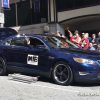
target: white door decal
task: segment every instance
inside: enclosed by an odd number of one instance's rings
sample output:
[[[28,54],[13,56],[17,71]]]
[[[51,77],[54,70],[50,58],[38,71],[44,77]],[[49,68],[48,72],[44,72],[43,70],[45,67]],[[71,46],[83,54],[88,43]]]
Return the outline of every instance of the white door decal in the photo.
[[[27,59],[27,64],[34,65],[38,65],[38,56],[36,55],[32,55],[28,54]]]

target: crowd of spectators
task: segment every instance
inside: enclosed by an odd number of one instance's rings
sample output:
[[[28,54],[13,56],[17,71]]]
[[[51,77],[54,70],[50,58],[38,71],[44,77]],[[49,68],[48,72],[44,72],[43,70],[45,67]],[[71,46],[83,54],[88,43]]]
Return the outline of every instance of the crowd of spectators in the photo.
[[[58,31],[55,33],[51,33],[53,34],[60,37],[66,38],[66,36],[70,37],[68,38],[71,42],[75,44],[80,48],[86,50],[94,50],[100,52],[100,33],[99,31],[96,35],[96,33],[94,34],[90,34],[86,32],[82,32],[81,34],[78,30],[76,30],[73,32],[70,31],[69,27],[66,27],[65,30],[65,35],[64,35],[60,33],[62,32]],[[49,27],[47,26],[43,29],[45,30],[44,33],[47,34],[49,33]]]
[[[68,29],[70,28],[66,28],[65,31],[66,34],[70,36],[69,37],[70,41],[77,45],[78,47],[84,49],[85,50],[89,49],[87,50],[95,50],[100,51],[100,31],[97,35],[95,34],[91,34],[93,35],[89,36],[89,33],[79,33],[78,29],[77,31],[76,29],[74,33],[73,33]]]
[[[69,36],[69,40],[75,44],[80,48],[86,50],[95,50],[100,52],[100,32],[97,34],[90,34],[85,32],[83,33],[79,33],[79,31],[78,30],[74,30],[76,31],[72,33],[69,28],[66,28],[65,31],[66,36]],[[64,34],[63,36],[58,30],[56,33],[57,37],[58,36],[66,38]]]

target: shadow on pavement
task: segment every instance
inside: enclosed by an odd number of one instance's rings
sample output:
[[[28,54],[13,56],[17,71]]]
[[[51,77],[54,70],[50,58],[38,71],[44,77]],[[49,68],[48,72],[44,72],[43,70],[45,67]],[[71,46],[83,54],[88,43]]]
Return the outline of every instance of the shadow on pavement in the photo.
[[[48,83],[53,83],[54,85],[54,82],[49,78],[39,77],[39,81],[45,82]]]
[[[77,83],[75,82],[71,84],[71,86],[80,87],[95,87],[98,86],[96,87],[100,86],[100,83]],[[53,82],[54,81],[48,78],[40,77],[39,80],[40,81],[48,83],[56,84]]]
[[[98,86],[96,87],[100,86],[100,83],[73,83],[71,86],[84,87],[95,87]]]
[[[75,87],[99,87],[100,86],[100,82],[99,83],[77,83],[75,82],[71,84],[70,86],[75,86]],[[49,78],[45,78],[45,77],[38,77],[36,81],[46,82],[47,83],[55,84],[52,79]],[[26,81],[28,80],[28,82],[31,80],[32,77],[33,79],[36,78],[36,76],[33,77],[32,76],[26,76],[26,75],[24,76],[24,75],[17,75],[17,79],[20,79],[20,77],[23,77],[21,79],[22,80],[22,83],[25,80]],[[13,76],[14,74],[12,74]],[[24,79],[24,80],[22,80],[22,79]],[[8,76],[9,76],[9,75]],[[24,77],[24,78],[23,78]],[[33,80],[32,80],[33,81]],[[60,86],[61,86],[61,85]]]

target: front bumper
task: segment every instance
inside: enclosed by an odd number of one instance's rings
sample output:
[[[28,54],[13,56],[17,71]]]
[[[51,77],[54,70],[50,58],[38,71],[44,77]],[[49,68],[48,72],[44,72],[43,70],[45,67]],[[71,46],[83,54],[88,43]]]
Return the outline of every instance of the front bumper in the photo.
[[[93,65],[79,64],[74,72],[74,80],[77,82],[89,83],[94,82],[92,83],[99,82],[100,82],[100,64]]]
[[[81,75],[83,74],[80,75],[80,72],[77,72],[74,79],[75,79],[76,82],[81,82],[86,83],[95,82],[93,83],[98,82],[100,82],[100,72],[94,71],[89,71],[91,72],[87,71],[89,72],[83,72],[81,73],[86,73],[86,76],[85,74]]]

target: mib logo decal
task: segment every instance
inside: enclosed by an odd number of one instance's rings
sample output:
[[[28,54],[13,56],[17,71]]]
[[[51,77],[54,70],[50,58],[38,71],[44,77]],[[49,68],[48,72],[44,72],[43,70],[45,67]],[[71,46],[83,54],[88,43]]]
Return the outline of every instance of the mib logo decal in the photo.
[[[34,65],[38,65],[38,56],[36,55],[31,55],[29,54],[27,58],[27,64]]]

